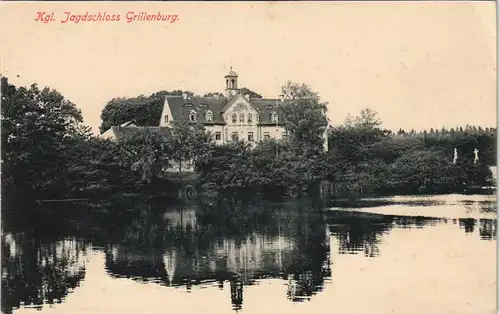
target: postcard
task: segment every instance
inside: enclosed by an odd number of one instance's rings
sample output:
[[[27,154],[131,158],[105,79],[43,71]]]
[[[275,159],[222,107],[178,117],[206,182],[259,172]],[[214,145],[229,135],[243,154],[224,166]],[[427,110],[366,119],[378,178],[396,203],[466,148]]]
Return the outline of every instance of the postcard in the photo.
[[[490,314],[497,312],[497,37],[496,2],[490,1],[135,2],[5,2],[0,3],[1,145],[2,272],[1,311],[6,314],[119,313],[233,314],[307,313]]]

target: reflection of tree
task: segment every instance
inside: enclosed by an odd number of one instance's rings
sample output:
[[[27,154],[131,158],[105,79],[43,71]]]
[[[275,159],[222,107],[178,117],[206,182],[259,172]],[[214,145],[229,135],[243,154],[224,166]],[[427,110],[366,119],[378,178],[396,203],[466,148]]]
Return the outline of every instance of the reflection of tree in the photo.
[[[136,218],[133,227],[124,226],[118,238],[119,242],[106,248],[106,265],[108,270],[115,275],[158,281],[170,286],[185,286],[188,290],[194,285],[211,282],[222,288],[225,281],[229,281],[232,301],[235,310],[242,307],[244,286],[252,284],[259,279],[269,277],[290,279],[296,288],[290,298],[294,300],[303,297],[309,297],[321,290],[325,277],[330,276],[329,247],[324,220],[321,214],[293,209],[273,210],[265,212],[240,212],[223,216],[202,214],[192,209],[182,209],[164,214],[164,219],[141,220]],[[153,235],[140,237],[141,234],[151,234],[143,230],[156,230]]]
[[[328,221],[331,233],[338,239],[339,245],[339,254],[355,254],[362,251],[366,257],[375,257],[380,254],[378,246],[381,240],[382,235],[389,232],[393,228],[422,228],[423,226],[435,224],[439,219],[434,218],[418,217],[394,216],[340,211],[331,214]]]
[[[33,234],[24,233],[24,234],[2,236],[2,312],[11,313],[13,308],[22,306],[40,307],[44,304],[60,303],[71,290],[77,287],[85,275],[84,256],[85,246],[81,243],[69,240],[59,241],[45,241]]]
[[[330,253],[329,240],[326,235],[326,226],[322,215],[314,214],[296,217],[301,220],[296,225],[295,248],[293,257],[290,264],[285,271],[290,280],[288,293],[288,297],[292,300],[299,301],[305,298],[309,298],[317,292],[321,291],[324,283],[324,279],[331,276],[329,257]]]
[[[148,280],[159,282],[164,282],[168,283],[169,279],[166,270],[163,258],[163,255],[161,251],[151,251],[148,249],[135,248],[123,245],[116,246],[116,249],[111,245],[105,249],[106,261],[106,267],[114,276],[121,277],[131,278],[135,280]]]

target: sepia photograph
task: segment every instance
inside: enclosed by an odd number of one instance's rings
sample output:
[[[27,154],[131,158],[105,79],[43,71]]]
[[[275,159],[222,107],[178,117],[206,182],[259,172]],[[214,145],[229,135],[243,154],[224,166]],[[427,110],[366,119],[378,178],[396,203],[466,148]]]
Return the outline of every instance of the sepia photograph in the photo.
[[[1,152],[1,314],[131,313],[220,314],[334,313],[349,314],[497,314],[497,30],[495,1],[147,2],[0,2]]]

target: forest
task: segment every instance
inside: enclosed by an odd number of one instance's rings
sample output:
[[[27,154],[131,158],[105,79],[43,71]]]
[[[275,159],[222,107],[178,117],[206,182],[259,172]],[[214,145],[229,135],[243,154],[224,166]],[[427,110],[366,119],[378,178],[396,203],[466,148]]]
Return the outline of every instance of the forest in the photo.
[[[281,92],[291,101],[285,108],[285,128],[290,136],[285,140],[265,140],[252,149],[243,142],[237,141],[217,146],[202,125],[179,121],[173,122],[170,127],[158,132],[159,128],[148,128],[118,141],[105,140],[94,134],[84,122],[79,108],[57,91],[47,87],[41,88],[35,84],[28,87],[18,87],[9,83],[7,77],[2,77],[2,196],[5,202],[20,196],[38,200],[74,198],[107,198],[117,195],[146,195],[170,197],[174,201],[183,198],[181,191],[190,186],[199,199],[213,201],[276,201],[288,198],[320,196],[353,199],[371,196],[410,194],[463,193],[478,187],[495,185],[489,166],[496,166],[496,129],[468,125],[451,129],[439,128],[419,132],[399,130],[395,132],[382,128],[382,122],[374,110],[365,108],[356,117],[348,116],[342,125],[328,126],[328,152],[322,149],[322,128],[318,122],[326,113],[327,105],[308,85],[288,81]],[[163,96],[183,93],[178,91],[163,91],[147,96],[111,99],[103,110],[101,132],[112,126],[134,119],[140,126],[158,126]],[[191,164],[195,170],[192,174],[165,171],[174,165]],[[479,160],[474,164],[474,149],[479,149]],[[457,162],[453,163],[454,149],[458,152]],[[261,96],[247,88],[246,93]]]

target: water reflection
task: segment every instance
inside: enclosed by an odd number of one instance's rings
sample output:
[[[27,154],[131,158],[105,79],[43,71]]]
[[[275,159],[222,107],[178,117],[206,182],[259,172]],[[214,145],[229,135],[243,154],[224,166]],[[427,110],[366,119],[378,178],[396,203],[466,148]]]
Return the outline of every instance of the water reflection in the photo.
[[[2,235],[2,313],[11,313],[13,308],[17,308],[21,306],[39,308],[44,304],[61,303],[68,294],[79,285],[85,276],[85,264],[86,244],[73,240],[63,240],[51,241],[40,237],[35,234],[24,233],[15,235]]]
[[[128,205],[128,211],[116,206],[112,212],[118,215],[96,220],[94,214],[68,217],[58,214],[51,218],[53,225],[62,225],[56,235],[42,224],[28,231],[11,230],[2,237],[2,313],[9,313],[20,306],[37,308],[62,302],[86,278],[86,259],[91,252],[102,254],[108,278],[125,278],[170,291],[174,289],[190,293],[196,287],[223,290],[234,311],[245,309],[245,291],[270,279],[279,279],[287,288],[274,297],[297,302],[312,300],[325,289],[326,284],[332,281],[332,269],[336,266],[330,259],[337,254],[348,256],[358,255],[367,262],[384,254],[382,245],[387,235],[395,230],[407,232],[449,223],[448,219],[379,214],[350,210],[319,211],[306,207],[275,206],[271,208],[246,209],[240,212],[208,214],[198,207],[169,209],[142,201]],[[496,219],[454,218],[450,227],[480,240],[496,240]],[[338,248],[330,252],[335,243]]]
[[[261,213],[254,215],[236,215],[222,222],[218,218],[199,213],[195,208],[171,211],[163,215],[163,219],[154,223],[150,222],[140,227],[137,220],[125,232],[120,243],[109,244],[105,248],[107,270],[113,276],[130,278],[134,280],[153,282],[166,286],[177,287],[182,286],[189,291],[193,285],[211,284],[216,281],[221,289],[225,282],[229,282],[232,302],[235,309],[241,309],[243,305],[243,293],[245,286],[258,284],[258,280],[266,278],[281,278],[288,283],[287,297],[294,301],[300,301],[311,297],[322,289],[324,281],[330,276],[329,247],[329,239],[323,214],[311,212],[297,212],[278,209],[270,213]]]
[[[497,221],[492,219],[479,219],[479,223],[480,227],[479,231],[481,239],[486,240],[496,240],[497,238]]]

